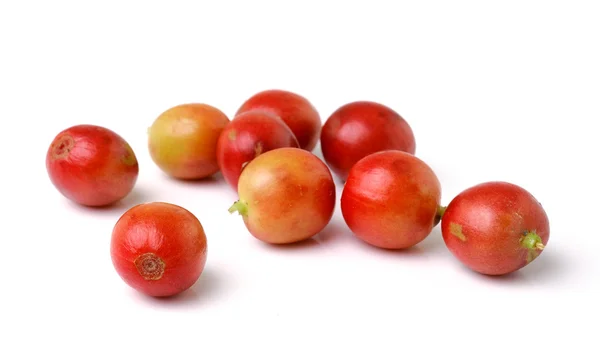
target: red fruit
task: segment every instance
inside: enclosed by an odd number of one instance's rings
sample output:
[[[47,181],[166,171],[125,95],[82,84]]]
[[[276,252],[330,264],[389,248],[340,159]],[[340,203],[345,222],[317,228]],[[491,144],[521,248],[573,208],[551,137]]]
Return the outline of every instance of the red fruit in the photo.
[[[443,238],[448,248],[457,259],[472,270],[489,275],[501,275],[511,273],[524,267],[538,257],[548,242],[549,238],[549,223],[547,215],[539,202],[526,190],[514,184],[505,182],[489,182],[476,185],[463,191],[452,200],[443,213],[441,226]]]
[[[291,243],[309,239],[325,228],[331,219],[335,208],[336,194],[335,186],[331,173],[323,161],[310,152],[297,148],[280,148],[262,154],[250,162],[243,171],[239,179],[238,188],[239,200],[229,209],[230,213],[238,211],[250,233],[258,239],[268,243],[281,244]]]
[[[229,122],[228,118],[221,110],[206,104],[193,103],[179,105],[171,108],[162,113],[153,123],[149,130],[149,139],[148,144],[151,157],[160,169],[172,177],[182,179],[200,179],[208,177],[219,171],[216,154],[216,147],[219,136],[222,131]]]
[[[198,280],[205,266],[207,255],[207,242],[205,233],[199,220],[189,211],[179,206],[167,203],[155,202],[135,206],[123,214],[114,227],[112,234],[110,250],[113,265],[119,275],[128,285],[142,293],[150,296],[161,297],[172,296],[188,289]]]
[[[224,178],[229,185],[236,190],[240,174],[247,163],[263,153],[277,148],[290,147],[299,147],[298,141],[288,126],[278,117],[268,112],[256,111],[249,111],[236,116],[222,132],[217,143],[217,159]]]
[[[346,104],[337,109],[326,121],[322,129],[320,138],[323,155],[325,160],[334,173],[344,181],[347,177],[349,172],[353,165],[361,159],[373,153],[386,150],[400,150],[411,154],[415,154],[416,145],[413,131],[407,122],[397,113],[390,108],[378,103],[366,101],[359,101]]]
[[[296,137],[301,148],[310,151],[314,149],[318,140],[322,123],[319,114],[312,104],[304,97],[288,91],[280,90],[267,90],[258,93],[251,97],[241,105],[235,116],[251,110],[265,110],[273,113],[281,118],[290,128]]]
[[[362,240],[374,246],[387,249],[401,249],[413,246],[425,239],[438,222],[437,214],[441,198],[441,185],[436,175],[428,165],[413,155],[400,151],[390,150],[375,153],[363,158],[353,166],[343,189],[341,200],[341,207],[344,220],[355,235]]]
[[[57,135],[51,143],[46,156],[46,168],[52,183],[62,195],[71,200],[82,205],[91,206],[105,206],[119,201],[131,192],[136,183],[139,171],[138,161],[130,145],[120,136],[107,128],[91,125],[77,125],[64,130]]]

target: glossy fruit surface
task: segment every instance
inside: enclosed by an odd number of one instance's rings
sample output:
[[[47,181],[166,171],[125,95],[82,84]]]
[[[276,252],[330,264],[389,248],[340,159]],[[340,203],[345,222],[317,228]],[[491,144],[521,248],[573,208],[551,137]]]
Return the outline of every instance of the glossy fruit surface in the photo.
[[[128,143],[120,136],[111,130],[100,126],[92,125],[77,125],[62,131],[53,139],[47,151],[46,158],[46,169],[52,183],[63,196],[79,204],[89,206],[103,206],[113,204],[128,195],[134,188],[139,172],[139,167],[136,156]]]
[[[118,274],[128,285],[142,293],[150,296],[161,297],[172,296],[190,288],[199,278],[204,269],[207,257],[207,240],[203,227],[198,219],[189,211],[179,206],[167,203],[155,202],[134,206],[123,214],[114,227],[111,240],[110,251],[113,264]]]
[[[277,148],[290,147],[299,147],[298,141],[288,126],[278,117],[271,113],[262,111],[250,111],[241,114],[233,119],[221,133],[217,146],[217,160],[225,181],[236,191],[240,174],[245,166],[253,159],[266,152]]]
[[[454,198],[446,208],[442,218],[442,234],[447,247],[458,260],[471,269],[483,274],[494,275],[501,275],[513,272],[526,266],[538,257],[548,242],[550,233],[549,220],[545,211],[533,195],[523,188],[511,183],[498,181],[481,183],[463,191]]]
[[[256,158],[247,165],[240,177],[238,187],[239,200],[230,208],[230,212],[239,211],[249,232],[255,237],[265,242],[276,244],[291,243],[309,239],[324,229],[332,218],[336,201],[336,191],[332,176],[327,166],[316,156],[308,151],[297,148],[280,148],[265,153]]]
[[[332,170],[340,179],[345,180],[352,166],[361,159],[373,153],[386,150],[399,150],[415,155],[416,146],[414,134],[407,121],[391,108],[379,103],[367,101],[356,101],[344,105],[339,108],[328,118],[323,126],[320,137],[323,155],[326,162]]]
[[[273,89],[257,93],[245,101],[237,111],[236,116],[244,112],[252,110],[265,110],[273,113],[281,118],[290,128],[296,137],[301,148],[309,151],[313,150],[318,141],[322,123],[318,112],[314,106],[304,97],[300,95],[289,91]]]
[[[400,151],[391,150],[374,153],[364,158],[354,165],[350,172],[341,196],[341,207],[344,220],[352,232],[360,239],[374,246],[387,249],[401,249],[413,246],[425,239],[437,223],[437,215],[441,197],[441,185],[435,173],[425,162],[410,154]]]
[[[179,105],[171,108],[160,114],[149,129],[148,145],[151,157],[157,166],[167,174],[175,178],[184,179],[200,179],[208,177],[219,171],[216,153],[217,142],[221,132],[229,122],[228,117],[220,110],[207,104],[197,103]]]

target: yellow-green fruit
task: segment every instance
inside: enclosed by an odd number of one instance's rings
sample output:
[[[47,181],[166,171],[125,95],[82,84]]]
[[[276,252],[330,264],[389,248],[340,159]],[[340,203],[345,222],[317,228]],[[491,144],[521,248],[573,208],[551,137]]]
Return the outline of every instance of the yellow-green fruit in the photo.
[[[210,105],[199,103],[190,103],[172,107],[159,115],[149,129],[148,145],[151,157],[160,169],[172,177],[182,179],[199,179],[208,177],[219,171],[216,155],[216,147],[219,136],[230,120],[222,111]]]

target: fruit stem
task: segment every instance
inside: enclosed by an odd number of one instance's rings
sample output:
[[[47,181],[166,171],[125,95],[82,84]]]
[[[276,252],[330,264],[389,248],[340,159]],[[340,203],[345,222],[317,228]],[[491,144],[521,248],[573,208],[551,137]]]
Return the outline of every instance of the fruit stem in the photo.
[[[233,213],[237,211],[240,215],[245,216],[246,216],[248,211],[246,203],[240,200],[235,201],[232,206],[228,209],[229,213]]]
[[[436,226],[441,220],[446,210],[446,207],[444,206],[439,206],[437,210],[437,211],[434,222],[434,226]]]
[[[543,250],[545,247],[542,241],[540,236],[537,233],[533,232],[527,232],[521,239],[521,245],[526,248],[532,250]]]

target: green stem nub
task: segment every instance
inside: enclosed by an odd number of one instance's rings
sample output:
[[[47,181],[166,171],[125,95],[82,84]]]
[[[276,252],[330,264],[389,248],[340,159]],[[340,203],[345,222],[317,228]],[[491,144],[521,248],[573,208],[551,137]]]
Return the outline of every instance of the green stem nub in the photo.
[[[442,218],[446,210],[446,207],[442,206],[439,206],[437,210],[437,211],[434,222],[434,226],[438,225]]]
[[[232,206],[228,209],[229,213],[233,213],[237,211],[241,216],[246,216],[248,211],[248,208],[246,203],[240,200],[239,200],[235,202],[234,202]]]
[[[521,240],[521,245],[526,248],[532,250],[543,250],[545,246],[544,245],[542,241],[540,236],[534,232],[527,232],[523,237]]]

